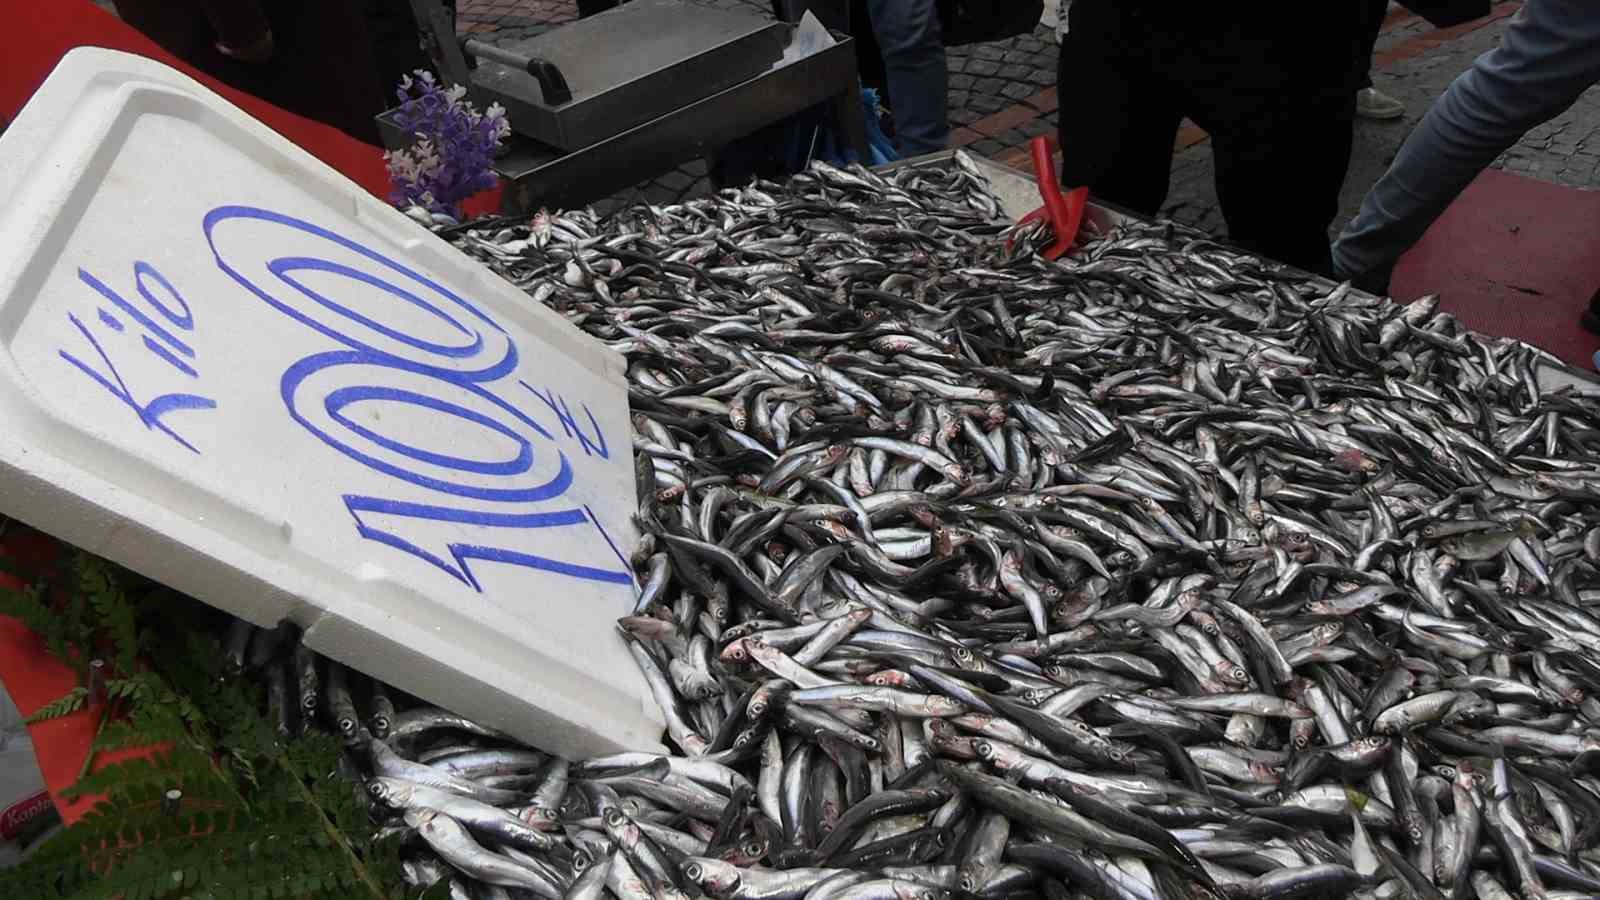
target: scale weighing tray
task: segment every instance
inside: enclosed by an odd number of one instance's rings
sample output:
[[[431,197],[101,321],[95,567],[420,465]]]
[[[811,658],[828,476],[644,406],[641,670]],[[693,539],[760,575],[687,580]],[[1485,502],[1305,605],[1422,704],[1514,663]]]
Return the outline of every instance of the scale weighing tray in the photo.
[[[788,39],[788,27],[756,15],[710,8],[681,0],[635,0],[620,7],[501,48],[508,53],[553,64],[570,87],[571,99],[557,105],[547,102],[538,80],[525,69],[480,57],[470,78],[479,93],[504,105],[514,131],[568,152],[590,146],[768,71],[780,59]]]

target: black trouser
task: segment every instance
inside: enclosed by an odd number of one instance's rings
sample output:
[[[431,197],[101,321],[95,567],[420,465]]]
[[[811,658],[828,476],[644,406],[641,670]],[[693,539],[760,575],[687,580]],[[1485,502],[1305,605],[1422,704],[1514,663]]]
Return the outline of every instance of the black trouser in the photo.
[[[1387,16],[1389,0],[1356,0],[1360,5],[1361,18],[1355,63],[1356,90],[1373,87],[1371,75],[1375,45],[1380,35],[1383,23]]]
[[[409,2],[405,0],[364,0],[364,14],[372,44],[374,60],[386,103],[390,106],[398,104],[398,87],[402,78],[412,75],[415,71],[432,69],[432,62],[424,51],[421,39],[422,29]]]
[[[1146,216],[1156,216],[1167,198],[1176,133],[1186,116],[1210,134],[1215,164],[1216,190],[1232,242],[1257,253],[1319,273],[1332,272],[1327,230],[1338,210],[1339,192],[1350,160],[1354,103],[1350,74],[1356,22],[1346,3],[1309,4],[1294,17],[1229,10],[1229,4],[1204,4],[1204,11],[1179,13],[1163,0],[1077,0],[1071,7],[1071,26],[1061,49],[1058,77],[1063,102],[1060,117],[1063,187],[1088,185],[1095,196]]]

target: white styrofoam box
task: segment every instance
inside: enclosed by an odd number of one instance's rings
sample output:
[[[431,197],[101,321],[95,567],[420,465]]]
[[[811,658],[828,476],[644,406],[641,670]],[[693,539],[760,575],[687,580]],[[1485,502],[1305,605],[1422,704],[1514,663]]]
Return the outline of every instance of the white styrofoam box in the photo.
[[[0,747],[4,744],[6,737],[11,733],[22,729],[24,725],[22,716],[6,690],[4,685],[0,683]]]
[[[0,870],[16,865],[60,829],[60,818],[46,789],[31,742],[24,733],[8,744],[0,745]]]
[[[21,861],[59,826],[59,818],[48,793],[28,734],[22,725],[22,719],[4,686],[0,683],[0,869],[5,869]]]
[[[313,648],[430,701],[559,753],[659,748],[662,717],[613,625],[638,595],[628,562],[635,497],[623,359],[342,176],[186,76],[136,55],[80,48],[67,54],[0,141],[0,510],[263,626],[292,618]]]

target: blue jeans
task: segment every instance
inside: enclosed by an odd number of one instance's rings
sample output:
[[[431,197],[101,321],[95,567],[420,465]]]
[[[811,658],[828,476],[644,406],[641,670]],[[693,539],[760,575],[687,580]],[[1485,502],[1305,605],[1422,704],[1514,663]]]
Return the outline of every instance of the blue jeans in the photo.
[[[945,150],[949,132],[947,109],[947,61],[935,0],[866,0],[867,13],[885,64],[889,102],[894,118],[897,144],[902,156],[915,156]]]
[[[1600,80],[1600,12],[1590,0],[1529,0],[1511,19],[1500,46],[1479,57],[1433,105],[1415,131],[1409,136],[1391,167],[1366,196],[1359,213],[1332,247],[1336,273],[1364,289],[1386,294],[1394,265],[1480,172],[1531,129],[1568,109],[1585,90]]]

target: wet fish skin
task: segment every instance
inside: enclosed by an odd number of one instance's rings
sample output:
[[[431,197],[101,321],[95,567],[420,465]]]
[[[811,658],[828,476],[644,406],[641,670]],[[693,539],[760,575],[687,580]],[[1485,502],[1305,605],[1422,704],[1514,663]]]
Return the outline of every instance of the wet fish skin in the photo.
[[[977,166],[962,160],[883,173],[827,167],[684,204],[637,208],[605,220],[583,210],[449,234],[452,241],[627,358],[643,540],[633,557],[647,591],[631,624],[631,645],[685,762],[702,754],[756,786],[747,810],[719,768],[692,793],[617,773],[546,800],[551,817],[594,796],[658,832],[663,850],[731,830],[722,862],[767,875],[741,881],[733,896],[802,891],[783,877],[811,860],[783,843],[785,806],[813,842],[874,791],[959,790],[943,808],[874,822],[863,846],[839,851],[852,869],[805,886],[799,897],[951,890],[947,874],[920,876],[923,853],[955,871],[971,826],[937,818],[955,803],[1008,824],[999,846],[974,854],[965,891],[1006,866],[1012,890],[1060,891],[1059,875],[1106,896],[1203,895],[1204,880],[1172,862],[1177,848],[1126,845],[1124,807],[1177,830],[1184,847],[1233,850],[1200,863],[1229,896],[1490,892],[1496,871],[1528,872],[1561,886],[1557,854],[1595,840],[1578,822],[1594,761],[1585,724],[1598,712],[1600,624],[1584,607],[1600,599],[1595,563],[1600,554],[1599,406],[1578,396],[1541,395],[1528,348],[1468,332],[1429,298],[1403,308],[1281,269],[1171,224],[1129,223],[1090,238],[1056,264],[1030,255],[1042,233],[1025,226],[1008,249]],[[1481,810],[1479,847],[1521,822],[1523,865],[1507,870],[1461,849],[1473,826],[1455,800],[1461,766],[1498,751],[1523,756],[1504,790],[1462,786]],[[1074,810],[1037,791],[1057,773],[1118,805]],[[620,898],[667,891],[616,854],[604,880]],[[1092,847],[1037,846],[1042,827]],[[1362,798],[1354,844],[1347,782]],[[1207,836],[1232,827],[1251,842]],[[784,768],[806,746],[806,766]]]

